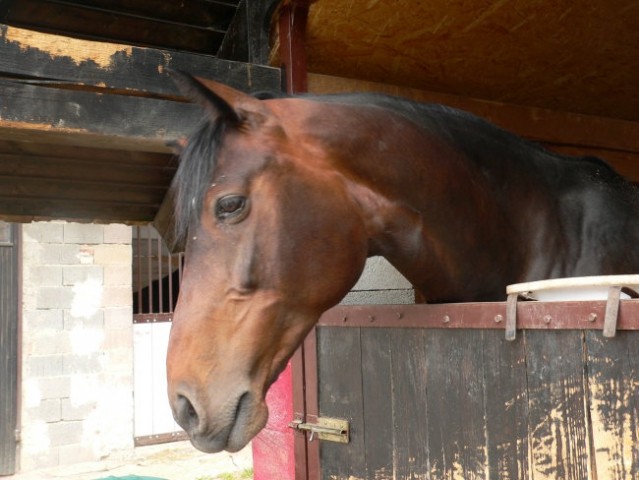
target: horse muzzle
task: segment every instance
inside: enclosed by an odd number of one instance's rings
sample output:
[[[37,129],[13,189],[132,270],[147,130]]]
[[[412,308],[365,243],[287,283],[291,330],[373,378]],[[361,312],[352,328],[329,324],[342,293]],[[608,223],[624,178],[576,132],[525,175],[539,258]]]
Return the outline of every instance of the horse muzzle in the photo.
[[[222,404],[215,408],[216,403],[189,393],[182,388],[173,397],[171,403],[174,419],[188,434],[193,445],[200,450],[209,453],[215,453],[223,450],[234,452],[241,450],[264,426],[268,418],[268,410],[263,398],[259,398],[248,390],[236,395],[232,395]]]

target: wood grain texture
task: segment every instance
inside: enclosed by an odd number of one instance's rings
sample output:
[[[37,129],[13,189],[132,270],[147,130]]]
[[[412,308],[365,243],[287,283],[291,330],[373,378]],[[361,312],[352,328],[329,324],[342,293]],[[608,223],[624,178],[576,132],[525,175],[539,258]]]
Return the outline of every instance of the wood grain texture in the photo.
[[[393,429],[387,436],[392,436],[392,475],[385,478],[408,478],[423,479],[428,478],[432,467],[430,455],[433,448],[431,438],[433,413],[431,406],[431,398],[434,394],[440,399],[444,392],[432,392],[428,390],[432,385],[430,366],[431,356],[425,353],[430,343],[426,330],[414,331],[399,329],[388,332],[391,336],[392,355],[391,384],[392,411]]]
[[[502,332],[483,330],[482,334],[484,375],[485,420],[487,444],[487,479],[516,480],[529,478],[530,470],[530,449],[528,435],[528,400],[526,364],[524,342],[520,335],[515,341],[506,341]]]
[[[599,479],[620,480],[627,480],[639,478],[639,368],[637,340],[635,335],[619,331],[614,339],[607,339],[597,332],[585,332],[588,364],[588,382],[590,398],[590,415],[592,420],[594,457]]]
[[[528,395],[529,429],[528,433],[532,454],[531,477],[537,479],[557,479],[583,480],[590,477],[589,446],[587,416],[585,405],[586,392],[584,382],[585,367],[583,361],[583,333],[579,331],[558,331],[549,336],[546,332],[526,331],[525,337]]]
[[[392,364],[394,356],[391,344],[392,339],[389,331],[385,330],[361,329],[362,365],[363,419],[365,451],[366,473],[364,478],[375,480],[387,478],[392,474],[395,439],[389,432],[394,432],[394,425],[396,419],[393,413],[397,407],[405,408],[400,396],[400,405],[395,405]]]
[[[560,330],[556,331],[523,330],[515,342],[504,341],[503,332],[483,329],[450,330],[425,328],[331,327],[320,327],[319,370],[320,407],[325,414],[344,415],[352,421],[355,442],[352,446],[321,444],[322,479],[338,480],[477,479],[491,480],[556,479],[584,480],[597,479],[625,480],[637,478],[639,470],[639,406],[636,332],[621,332],[613,339],[605,339],[599,331]]]
[[[482,332],[478,330],[462,330],[451,332],[433,330],[427,332],[427,340],[423,350],[428,356],[427,398],[428,406],[428,441],[430,456],[430,472],[433,477],[455,480],[473,480],[485,478],[488,461],[486,447],[485,421],[484,372]]]
[[[419,3],[403,0],[394,2],[322,0],[314,3],[310,9],[307,45],[309,72],[380,82],[509,103],[637,121],[639,117],[639,90],[635,87],[639,74],[639,31],[636,27],[639,6],[632,0],[603,3],[593,0],[584,0],[578,4],[540,0],[521,2],[498,1],[469,3],[461,0],[435,0]]]
[[[280,70],[275,68],[219,59],[213,57],[180,52],[85,40],[27,30],[0,24],[0,73],[25,77],[35,82],[64,85],[68,88],[81,86],[120,90],[124,94],[182,96],[166,72],[167,68],[186,71],[192,74],[221,81],[235,88],[245,91],[280,91]]]
[[[331,382],[319,391],[319,416],[334,417],[348,419],[351,425],[350,443],[346,445],[327,442],[320,442],[320,455],[324,460],[321,466],[323,479],[344,478],[363,478],[366,472],[365,451],[365,429],[363,419],[362,373],[360,333],[359,329],[354,329],[347,332],[340,332],[333,329],[318,329],[317,337],[318,353],[318,373],[323,378],[331,378]]]

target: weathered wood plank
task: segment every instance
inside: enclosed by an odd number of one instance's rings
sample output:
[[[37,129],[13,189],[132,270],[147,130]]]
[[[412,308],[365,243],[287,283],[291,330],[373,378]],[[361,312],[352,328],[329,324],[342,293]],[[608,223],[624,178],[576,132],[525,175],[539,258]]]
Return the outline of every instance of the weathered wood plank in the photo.
[[[381,446],[386,445],[392,454],[393,476],[381,477],[401,480],[412,479],[428,479],[432,468],[430,454],[432,447],[429,436],[432,431],[430,423],[432,416],[430,408],[431,394],[428,390],[431,386],[430,370],[434,353],[427,351],[431,343],[428,336],[431,332],[423,330],[413,331],[405,329],[391,330],[391,383],[392,409],[385,414],[392,415],[393,425],[392,434],[392,449],[388,446],[391,442],[383,437],[376,439]],[[441,392],[432,392],[435,396],[439,396]]]
[[[94,182],[98,184],[136,186],[141,189],[148,188],[165,190],[170,183],[176,168],[169,168],[170,159],[167,155],[165,166],[133,165],[129,163],[120,163],[116,161],[96,160],[92,158],[78,159],[71,159],[59,156],[54,156],[50,155],[37,157],[14,154],[8,154],[0,153],[0,178],[14,178],[15,182],[20,182],[24,179],[33,178],[43,180],[59,180],[63,182],[78,181],[82,183]]]
[[[280,69],[218,59],[214,57],[148,48],[136,47],[83,40],[31,31],[0,24],[0,73],[35,79],[66,82],[68,87],[80,85],[140,92],[147,94],[182,96],[166,72],[167,68],[187,71],[195,75],[218,80],[243,91],[280,91]]]
[[[64,32],[71,36],[108,41],[115,35],[124,42],[142,45],[168,45],[173,49],[213,55],[217,52],[224,36],[224,31],[212,25],[201,28],[177,21],[169,22],[151,18],[148,11],[142,16],[109,9],[97,2],[96,9],[88,4],[73,4],[73,2],[61,2],[51,6],[44,2],[32,0],[21,0],[15,3],[9,13],[10,23],[35,30]],[[152,10],[163,11],[157,6]]]
[[[51,142],[52,137],[63,137],[65,143],[95,148],[126,149],[168,153],[170,149],[166,145],[167,140],[174,140],[191,132],[203,114],[196,105],[159,99],[114,95],[47,88],[0,80],[0,96],[3,100],[0,110],[0,139],[33,142]]]
[[[363,328],[361,332],[362,364],[362,374],[364,434],[366,474],[365,478],[378,480],[392,477],[393,469],[393,452],[395,448],[393,431],[395,427],[392,414],[393,402],[391,362],[391,329],[369,329]]]
[[[70,200],[78,202],[88,201],[105,202],[122,205],[148,205],[158,207],[164,195],[164,188],[160,186],[150,185],[143,187],[136,185],[132,185],[95,181],[69,180],[57,179],[53,181],[41,178],[21,177],[18,182],[15,177],[0,176],[0,199],[11,198],[33,198],[65,200]]]
[[[0,141],[0,153],[16,155],[26,159],[33,158],[41,158],[45,159],[55,156],[54,160],[63,159],[70,161],[86,162],[87,164],[98,163],[105,163],[111,165],[115,168],[128,167],[153,170],[174,171],[178,166],[177,158],[172,154],[118,149],[82,147],[75,145],[66,145],[62,143],[51,144],[13,141],[4,139]]]
[[[537,480],[548,479],[583,480],[591,477],[589,453],[589,441],[587,419],[584,403],[586,392],[584,383],[583,344],[583,331],[557,331],[552,333],[536,331],[525,331],[525,339],[529,408],[529,434],[532,456],[531,477]]]
[[[147,223],[154,217],[158,205],[122,205],[112,201],[103,202],[92,200],[85,200],[81,202],[48,198],[27,198],[23,197],[17,198],[7,197],[0,199],[0,218],[7,221],[24,222],[49,220],[53,218],[60,218],[70,221],[104,223],[118,222],[128,224]]]
[[[344,330],[332,328],[318,328],[317,333],[318,359],[318,382],[322,387],[319,392],[319,415],[324,416],[349,419],[351,426],[351,439],[348,445],[325,442],[320,443],[321,470],[323,479],[337,480],[353,478],[363,478],[366,473],[365,456],[365,437],[363,412],[361,346],[359,329]]]
[[[522,336],[513,342],[505,340],[503,332],[483,330],[483,346],[485,411],[485,420],[487,444],[487,479],[520,480],[529,478],[528,411],[528,396],[527,391],[525,354]]]
[[[423,351],[429,358],[427,378],[428,442],[430,457],[430,472],[433,478],[445,478],[453,480],[470,480],[486,478],[487,461],[484,412],[485,413],[483,384],[484,374],[482,332],[478,330],[462,330],[452,331],[432,330],[427,332],[426,340]]]
[[[629,480],[639,478],[639,360],[636,335],[629,332],[618,332],[614,338],[608,339],[599,332],[585,332],[588,364],[588,380],[590,399],[590,415],[592,423],[594,455],[596,460],[597,478],[611,480]]]

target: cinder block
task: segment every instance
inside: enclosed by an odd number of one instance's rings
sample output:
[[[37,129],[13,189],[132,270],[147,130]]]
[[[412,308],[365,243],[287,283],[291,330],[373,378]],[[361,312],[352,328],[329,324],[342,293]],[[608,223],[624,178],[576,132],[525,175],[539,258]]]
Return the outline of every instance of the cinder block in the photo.
[[[22,319],[25,331],[37,331],[41,332],[46,330],[51,332],[60,331],[64,328],[63,315],[63,309],[46,309],[44,310],[34,309],[23,310]]]
[[[104,327],[107,329],[112,329],[131,328],[133,321],[133,315],[131,305],[126,307],[122,307],[106,308],[103,310],[104,314]]]
[[[77,317],[73,315],[71,310],[64,310],[64,330],[72,330],[76,328],[99,329],[104,328],[104,312],[101,308],[92,315],[88,317],[83,316],[81,317]]]
[[[109,286],[126,286],[131,290],[132,280],[132,264],[127,265],[120,264],[116,265],[104,265],[104,285]]]
[[[24,359],[26,375],[28,377],[48,377],[59,376],[63,374],[63,355],[47,355],[45,356],[28,356]]]
[[[339,303],[343,305],[378,304],[414,304],[414,290],[382,290],[378,291],[368,290],[362,291],[352,291]]]
[[[66,223],[64,226],[64,243],[69,244],[99,244],[103,243],[104,233],[104,225],[95,224]]]
[[[116,374],[119,376],[118,385],[125,385],[131,382],[133,377],[132,373],[133,369],[133,349],[130,344],[127,348],[121,348],[110,350],[108,351],[109,367],[109,374],[111,378]]]
[[[52,447],[56,447],[80,443],[82,438],[83,426],[83,421],[63,421],[49,424],[49,433],[51,445]]]
[[[74,405],[69,398],[61,399],[60,405],[61,409],[61,416],[63,421],[83,420],[87,418],[96,408],[96,401],[80,404],[82,405]]]
[[[62,286],[62,266],[36,265],[29,268],[29,276],[24,280],[35,286]]]
[[[22,228],[23,238],[24,243],[25,242],[56,243],[63,243],[63,233],[64,223],[58,222],[34,222],[29,224],[24,224]]]
[[[104,280],[104,270],[102,266],[96,265],[69,265],[62,268],[63,285],[72,285],[89,280],[89,279],[97,281],[99,284],[103,284]]]
[[[39,332],[33,334],[30,342],[30,354],[35,355],[50,355],[70,353],[70,343],[68,331],[61,330],[56,332],[43,334]]]
[[[49,423],[61,421],[61,400],[58,398],[53,398],[51,399],[43,399],[38,406],[28,408],[26,412],[31,419],[37,419]]]
[[[111,329],[105,330],[105,337],[103,346],[105,350],[124,349],[129,349],[133,348],[133,327],[131,324],[128,328],[118,329]]]
[[[62,373],[67,375],[97,374],[103,372],[104,352],[99,352],[83,355],[69,354],[62,356]]]
[[[36,294],[36,307],[39,309],[61,309],[70,308],[72,304],[74,293],[70,287],[41,287]]]
[[[382,257],[372,257],[367,260],[366,266],[359,280],[352,290],[386,290],[409,289],[413,287],[387,260]]]
[[[132,306],[133,298],[132,290],[130,286],[105,286],[103,290],[102,301],[102,307],[125,307]]]
[[[71,244],[50,244],[44,245],[40,252],[39,264],[44,265],[76,265],[81,263],[80,258],[80,246]]]
[[[110,224],[105,226],[104,227],[104,243],[109,244],[131,244],[132,240],[132,227],[127,225],[119,224]]]
[[[112,244],[108,245],[104,244],[95,246],[94,253],[95,251],[94,263],[102,265],[125,265],[129,266],[132,265],[132,248],[130,245]]]
[[[53,377],[42,378],[38,379],[38,383],[42,399],[57,399],[69,397],[71,392],[70,387],[71,384],[69,376],[55,376]]]
[[[78,260],[80,265],[90,265],[94,264],[94,257],[95,253],[94,251],[94,247],[89,245],[83,245],[79,247],[79,251],[77,255]]]

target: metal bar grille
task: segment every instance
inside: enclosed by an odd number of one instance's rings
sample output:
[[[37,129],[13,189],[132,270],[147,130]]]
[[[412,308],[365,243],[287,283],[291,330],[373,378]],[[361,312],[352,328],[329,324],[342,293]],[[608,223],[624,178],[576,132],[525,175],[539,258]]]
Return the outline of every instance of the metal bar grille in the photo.
[[[176,304],[182,273],[183,253],[171,254],[165,246],[160,236],[152,226],[143,226],[135,228],[133,273],[133,310],[135,323],[144,323],[160,321],[170,321]]]

